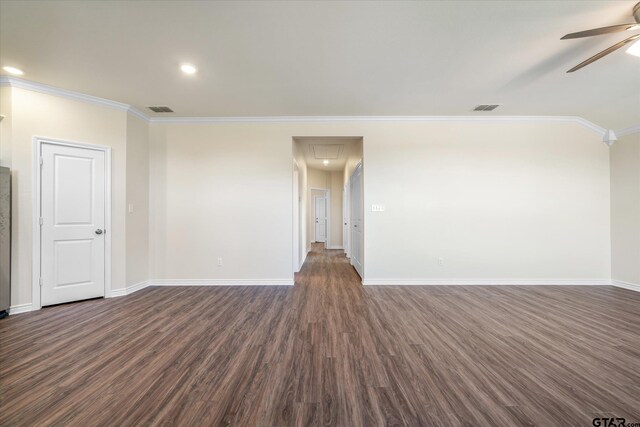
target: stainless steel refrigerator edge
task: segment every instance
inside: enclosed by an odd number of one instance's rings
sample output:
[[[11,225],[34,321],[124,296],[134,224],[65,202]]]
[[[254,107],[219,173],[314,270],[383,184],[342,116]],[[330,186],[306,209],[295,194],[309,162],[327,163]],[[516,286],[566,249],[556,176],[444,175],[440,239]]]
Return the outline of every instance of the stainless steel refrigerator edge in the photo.
[[[6,167],[0,167],[0,318],[4,317],[8,312],[10,305],[11,257],[11,176],[10,169]]]

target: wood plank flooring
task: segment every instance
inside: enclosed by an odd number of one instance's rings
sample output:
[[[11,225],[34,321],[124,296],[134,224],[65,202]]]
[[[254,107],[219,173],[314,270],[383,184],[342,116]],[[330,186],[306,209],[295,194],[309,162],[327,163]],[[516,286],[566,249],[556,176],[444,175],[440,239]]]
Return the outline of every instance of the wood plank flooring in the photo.
[[[148,288],[126,297],[96,300],[58,306],[0,320],[0,426],[73,425],[83,426],[184,425],[328,426],[444,425],[590,425],[595,416],[625,417],[628,422],[640,422],[640,294],[611,287],[510,287],[506,286],[434,287],[363,287],[341,251],[326,251],[315,245],[293,287],[174,287]]]

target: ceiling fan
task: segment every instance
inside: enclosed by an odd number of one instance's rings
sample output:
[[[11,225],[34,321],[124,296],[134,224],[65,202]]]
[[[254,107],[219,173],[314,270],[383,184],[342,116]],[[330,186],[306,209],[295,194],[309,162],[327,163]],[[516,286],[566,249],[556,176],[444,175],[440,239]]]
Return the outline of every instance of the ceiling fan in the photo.
[[[638,3],[634,6],[632,14],[636,23],[622,24],[616,25],[592,29],[568,34],[562,37],[561,40],[581,38],[624,31],[631,31],[640,30],[640,3]],[[590,64],[620,48],[628,44],[640,39],[640,34],[636,34],[615,44],[584,61],[567,71],[569,73],[576,71]]]

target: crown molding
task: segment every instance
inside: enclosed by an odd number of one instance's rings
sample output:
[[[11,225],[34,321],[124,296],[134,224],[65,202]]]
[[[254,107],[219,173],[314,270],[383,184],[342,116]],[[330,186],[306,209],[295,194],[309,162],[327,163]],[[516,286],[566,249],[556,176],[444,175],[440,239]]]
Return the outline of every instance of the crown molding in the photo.
[[[131,105],[44,84],[10,76],[0,76],[0,86],[9,86],[67,98],[125,111],[149,123],[178,124],[219,124],[242,123],[310,123],[343,122],[481,122],[485,123],[498,122],[553,122],[576,123],[602,137],[606,133],[606,129],[581,117],[575,116],[275,116],[253,117],[151,117]],[[622,136],[639,131],[638,126],[616,132],[617,136]]]
[[[244,123],[306,123],[329,122],[486,122],[574,122],[601,136],[605,135],[606,129],[580,117],[574,116],[449,116],[269,116],[264,117],[153,117],[149,118],[150,123],[179,124],[221,124]]]
[[[42,93],[49,94],[80,101],[91,103],[124,111],[128,111],[131,107],[127,104],[114,101],[94,96],[55,87],[14,77],[4,76],[0,76],[0,85],[7,86],[34,91]]]
[[[143,112],[136,108],[131,106],[129,106],[128,110],[127,108],[128,113],[129,113],[148,123],[150,122],[150,118],[143,113]]]
[[[640,133],[640,124],[637,124],[637,125],[621,129],[615,132],[618,138],[637,133]]]
[[[65,98],[94,104],[127,112],[149,123],[149,117],[142,112],[131,105],[107,99],[85,94],[48,85],[19,78],[7,76],[0,76],[0,86],[8,86],[33,91]]]

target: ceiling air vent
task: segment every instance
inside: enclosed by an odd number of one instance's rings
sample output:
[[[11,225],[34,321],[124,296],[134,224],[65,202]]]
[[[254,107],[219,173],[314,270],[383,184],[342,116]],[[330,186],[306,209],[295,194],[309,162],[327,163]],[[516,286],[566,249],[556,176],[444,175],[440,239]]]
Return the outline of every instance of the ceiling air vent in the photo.
[[[482,105],[478,105],[472,110],[475,111],[492,111],[498,107],[499,107],[500,104],[480,104]]]
[[[156,113],[170,113],[174,112],[171,108],[164,106],[152,106],[147,108]]]

